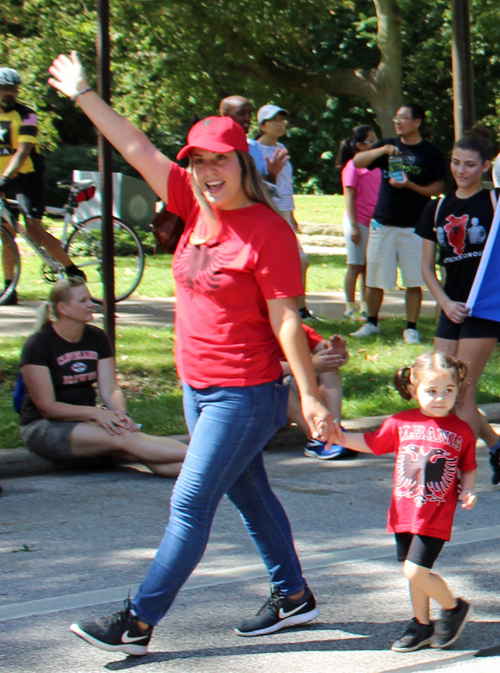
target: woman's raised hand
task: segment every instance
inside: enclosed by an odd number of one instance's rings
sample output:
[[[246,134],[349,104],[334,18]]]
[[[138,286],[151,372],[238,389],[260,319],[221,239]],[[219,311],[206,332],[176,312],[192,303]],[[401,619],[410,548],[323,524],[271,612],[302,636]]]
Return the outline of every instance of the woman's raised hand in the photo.
[[[89,88],[82,65],[78,57],[77,52],[72,50],[69,57],[65,55],[61,54],[55,59],[49,69],[51,76],[48,81],[50,85],[68,97],[72,97],[80,91]]]

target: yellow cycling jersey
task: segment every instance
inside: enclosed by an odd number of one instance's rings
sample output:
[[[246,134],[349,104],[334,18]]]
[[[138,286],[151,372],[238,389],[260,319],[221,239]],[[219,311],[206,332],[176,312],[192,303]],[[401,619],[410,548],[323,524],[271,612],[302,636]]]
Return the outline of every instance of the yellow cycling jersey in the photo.
[[[36,152],[38,125],[38,118],[36,114],[33,110],[22,104],[16,103],[12,109],[6,112],[0,111],[0,174],[4,171],[10,161],[12,156],[17,150],[19,143],[25,142],[35,144],[29,155],[24,162],[19,172],[22,173],[29,173],[35,171],[37,150]]]

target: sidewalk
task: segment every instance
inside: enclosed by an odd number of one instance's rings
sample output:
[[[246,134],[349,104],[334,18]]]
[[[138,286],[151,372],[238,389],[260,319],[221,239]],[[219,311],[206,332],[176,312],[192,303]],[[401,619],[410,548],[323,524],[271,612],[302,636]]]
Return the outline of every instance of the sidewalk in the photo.
[[[149,298],[133,297],[117,304],[116,314],[117,320],[117,325],[150,326],[160,328],[173,326],[174,322],[175,298]],[[17,306],[0,306],[0,317],[3,335],[8,336],[28,336],[33,330],[36,320],[36,312],[41,302],[29,301]],[[308,307],[321,316],[334,321],[342,321],[345,305],[344,293],[340,291],[331,291],[318,293],[308,293],[307,298]],[[396,290],[386,291],[381,313],[381,317],[392,315],[404,315],[405,309],[404,299],[405,295],[404,291]],[[425,316],[431,316],[435,314],[435,301],[427,290],[424,290],[421,314]],[[97,323],[103,310],[98,306],[95,310]]]

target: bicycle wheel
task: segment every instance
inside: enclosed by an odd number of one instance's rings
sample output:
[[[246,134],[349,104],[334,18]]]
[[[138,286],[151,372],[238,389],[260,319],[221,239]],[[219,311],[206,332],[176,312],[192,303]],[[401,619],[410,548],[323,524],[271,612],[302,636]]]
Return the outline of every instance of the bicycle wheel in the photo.
[[[15,299],[16,295],[14,293],[20,277],[21,267],[20,257],[18,248],[14,238],[10,232],[5,227],[0,225],[0,236],[2,251],[2,260],[3,278],[0,287],[0,305],[16,303]],[[6,287],[6,280],[11,280],[10,284]]]
[[[85,272],[90,293],[95,303],[102,303],[103,298],[102,267],[102,219],[99,215],[78,224],[72,233],[65,248],[74,263]],[[114,243],[115,251],[114,259],[115,269],[115,298],[117,302],[129,297],[139,284],[143,275],[145,260],[144,253],[141,242],[134,230],[123,221],[113,218]]]

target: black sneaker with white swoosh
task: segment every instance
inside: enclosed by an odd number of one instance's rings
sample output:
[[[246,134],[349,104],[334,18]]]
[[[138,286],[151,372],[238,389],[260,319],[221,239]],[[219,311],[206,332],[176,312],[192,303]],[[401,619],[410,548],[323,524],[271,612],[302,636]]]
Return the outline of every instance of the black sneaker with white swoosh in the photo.
[[[112,652],[120,651],[130,655],[141,656],[147,654],[148,646],[154,627],[150,626],[147,630],[143,630],[138,623],[138,617],[131,613],[130,603],[127,599],[123,610],[100,618],[94,621],[79,622],[71,624],[70,630],[75,634],[90,644],[101,649]]]
[[[270,634],[283,628],[308,622],[319,615],[319,610],[316,606],[315,598],[309,588],[305,588],[305,593],[300,599],[294,600],[282,595],[277,587],[272,587],[270,596],[258,612],[256,616],[244,621],[234,629],[235,633],[241,636],[254,636]]]

